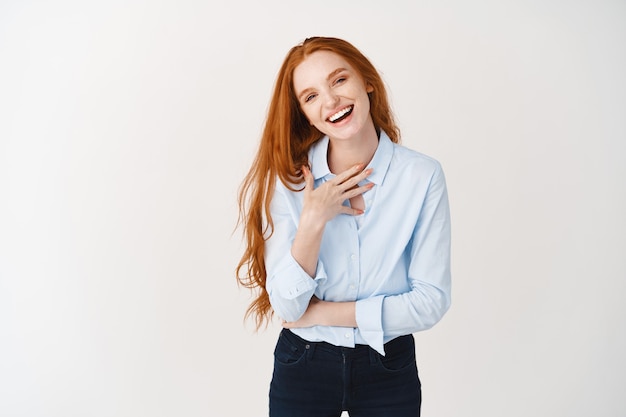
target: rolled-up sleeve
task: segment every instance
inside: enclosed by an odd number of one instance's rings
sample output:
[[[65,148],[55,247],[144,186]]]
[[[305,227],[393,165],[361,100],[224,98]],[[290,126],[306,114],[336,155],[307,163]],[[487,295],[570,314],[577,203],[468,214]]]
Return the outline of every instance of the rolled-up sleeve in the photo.
[[[298,199],[292,196],[288,197],[283,185],[278,182],[270,207],[274,227],[270,236],[265,242],[265,260],[267,276],[266,286],[272,307],[280,318],[289,322],[298,320],[305,312],[319,282],[327,278],[324,265],[318,260],[315,277],[311,277],[298,263],[291,254],[291,247],[296,234],[299,217]]]

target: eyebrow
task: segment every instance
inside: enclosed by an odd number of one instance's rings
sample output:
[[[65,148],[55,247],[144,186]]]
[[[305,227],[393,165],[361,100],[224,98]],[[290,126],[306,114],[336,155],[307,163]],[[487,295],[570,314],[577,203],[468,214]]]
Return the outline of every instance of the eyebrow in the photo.
[[[329,74],[326,79],[328,81],[340,73],[348,70],[345,68],[341,67],[336,69]],[[314,89],[311,88],[307,88],[301,92],[298,96],[299,99],[302,99],[303,96],[310,91]]]

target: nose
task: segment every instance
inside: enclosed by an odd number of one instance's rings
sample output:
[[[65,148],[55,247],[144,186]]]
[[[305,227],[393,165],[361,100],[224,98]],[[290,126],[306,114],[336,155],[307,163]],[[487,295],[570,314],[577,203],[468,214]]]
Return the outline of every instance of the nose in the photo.
[[[339,96],[332,90],[329,90],[326,95],[326,105],[331,108],[334,108],[337,104],[339,100]]]

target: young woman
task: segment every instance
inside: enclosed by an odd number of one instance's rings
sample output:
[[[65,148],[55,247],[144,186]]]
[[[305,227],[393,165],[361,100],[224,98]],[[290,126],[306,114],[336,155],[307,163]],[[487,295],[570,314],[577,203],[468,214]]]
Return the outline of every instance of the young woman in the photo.
[[[420,416],[421,390],[415,359],[413,332],[428,329],[438,322],[450,306],[450,221],[445,179],[438,161],[399,145],[399,131],[393,119],[382,79],[369,60],[352,45],[341,39],[314,37],[291,49],[279,72],[258,153],[240,191],[240,213],[247,245],[236,272],[241,283],[259,292],[247,311],[261,327],[275,312],[284,326],[276,345],[273,376],[270,388],[270,417],[338,416],[346,409],[351,417]]]

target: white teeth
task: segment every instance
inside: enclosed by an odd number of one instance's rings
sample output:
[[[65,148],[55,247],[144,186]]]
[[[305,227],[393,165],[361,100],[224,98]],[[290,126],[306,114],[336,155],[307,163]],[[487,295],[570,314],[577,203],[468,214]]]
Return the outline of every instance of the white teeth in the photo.
[[[350,106],[345,108],[330,116],[329,119],[330,122],[334,122],[352,110],[352,106]]]

